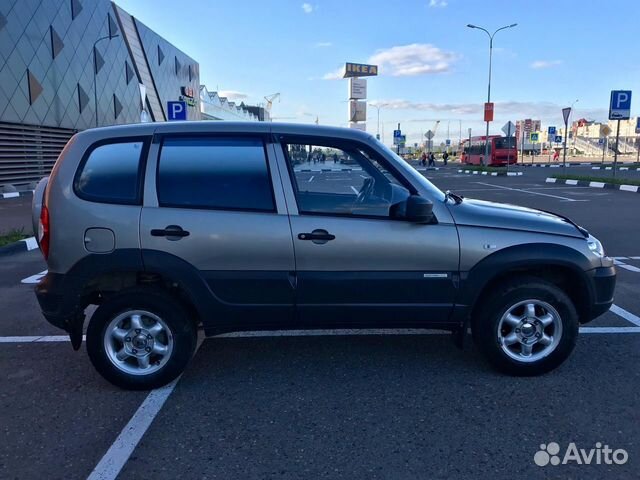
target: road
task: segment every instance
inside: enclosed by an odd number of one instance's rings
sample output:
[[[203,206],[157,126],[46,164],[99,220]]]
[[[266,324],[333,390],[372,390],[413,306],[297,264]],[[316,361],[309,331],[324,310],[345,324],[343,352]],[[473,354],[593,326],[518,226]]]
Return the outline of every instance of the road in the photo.
[[[603,241],[608,254],[617,258],[619,277],[614,309],[593,322],[581,334],[575,352],[560,369],[538,378],[513,378],[493,372],[469,341],[462,352],[454,347],[448,335],[433,331],[356,333],[331,331],[227,335],[205,340],[182,378],[170,387],[152,392],[126,392],[109,385],[92,369],[84,349],[75,353],[59,330],[47,324],[40,314],[29,282],[46,267],[37,250],[0,259],[0,422],[3,440],[0,444],[0,478],[85,478],[93,472],[107,478],[200,478],[223,479],[310,478],[386,479],[515,478],[637,478],[640,461],[638,392],[640,385],[640,255],[637,193],[544,183],[550,168],[526,168],[522,177],[494,177],[458,174],[456,166],[424,173],[438,186],[469,197],[512,203],[555,211],[571,217]],[[598,442],[627,450],[629,459],[625,465],[566,465],[539,467],[533,461],[534,453],[550,442],[590,449]],[[308,176],[340,175],[346,186],[357,185],[357,172],[309,172]]]

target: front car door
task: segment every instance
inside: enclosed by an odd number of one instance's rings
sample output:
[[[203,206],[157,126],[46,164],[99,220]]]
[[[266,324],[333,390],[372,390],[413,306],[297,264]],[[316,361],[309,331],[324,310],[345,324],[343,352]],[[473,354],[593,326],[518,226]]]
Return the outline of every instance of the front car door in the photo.
[[[173,279],[181,275],[190,282],[197,275],[206,289],[194,284],[185,289],[198,297],[195,302],[209,306],[205,326],[210,332],[240,329],[267,328],[273,325],[290,325],[293,319],[294,291],[292,278],[295,269],[291,233],[280,180],[267,133],[211,132],[204,131],[194,134],[171,133],[172,126],[167,126],[154,136],[146,175],[145,198],[140,221],[141,246],[146,269],[152,271],[166,271]]]
[[[417,225],[402,218],[401,206],[410,194],[426,194],[394,166],[374,144],[346,138],[307,136],[283,133],[276,135],[276,149],[288,203],[295,251],[297,280],[296,303],[302,324],[322,326],[435,326],[449,323],[454,301],[459,262],[459,248],[457,230],[446,208],[440,200],[436,210],[437,223]],[[291,181],[286,181],[287,172]]]

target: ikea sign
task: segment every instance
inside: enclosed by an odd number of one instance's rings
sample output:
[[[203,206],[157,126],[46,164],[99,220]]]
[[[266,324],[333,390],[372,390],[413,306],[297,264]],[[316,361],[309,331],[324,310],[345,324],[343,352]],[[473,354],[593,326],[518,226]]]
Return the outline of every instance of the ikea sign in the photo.
[[[357,77],[374,76],[378,76],[378,66],[374,65],[351,63],[347,62],[345,66],[345,72],[343,78]]]

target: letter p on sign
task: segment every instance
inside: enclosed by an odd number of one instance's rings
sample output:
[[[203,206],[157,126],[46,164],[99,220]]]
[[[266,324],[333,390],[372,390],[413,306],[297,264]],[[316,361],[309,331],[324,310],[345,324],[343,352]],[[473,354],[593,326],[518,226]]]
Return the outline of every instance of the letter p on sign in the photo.
[[[183,121],[187,119],[187,113],[186,102],[182,101],[168,101],[167,104],[167,112],[169,121]]]

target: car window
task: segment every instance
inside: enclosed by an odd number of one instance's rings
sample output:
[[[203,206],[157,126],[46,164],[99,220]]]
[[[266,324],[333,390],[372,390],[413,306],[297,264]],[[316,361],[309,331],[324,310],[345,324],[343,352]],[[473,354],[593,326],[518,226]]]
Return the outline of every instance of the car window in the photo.
[[[324,140],[315,144],[311,142],[287,142],[283,143],[291,169],[299,212],[303,214],[327,214],[369,216],[387,218],[396,216],[396,209],[409,196],[409,192],[397,178],[374,156],[356,144],[340,143],[333,145]]]
[[[164,139],[161,149],[157,182],[158,199],[161,206],[239,210],[268,211],[275,211],[275,207],[263,141],[259,139],[242,138],[182,137],[170,138]]]
[[[75,191],[80,197],[88,200],[107,203],[122,203],[126,204],[139,203],[140,179],[140,165],[141,157],[144,147],[144,140],[132,142],[119,142],[102,144],[91,149],[86,159],[82,164],[74,182]]]

